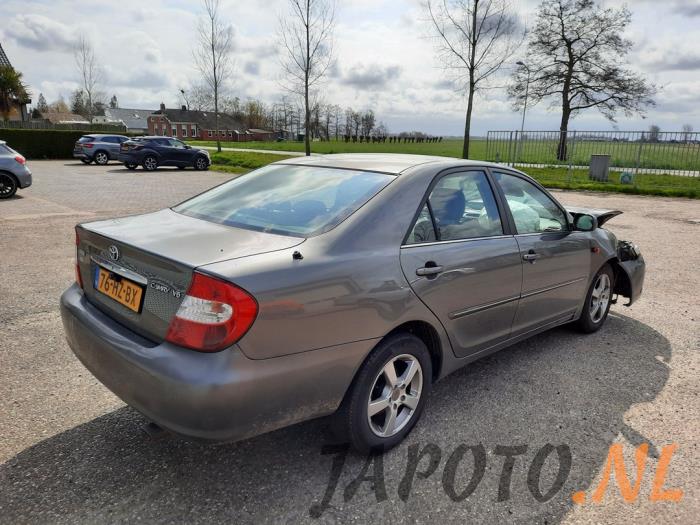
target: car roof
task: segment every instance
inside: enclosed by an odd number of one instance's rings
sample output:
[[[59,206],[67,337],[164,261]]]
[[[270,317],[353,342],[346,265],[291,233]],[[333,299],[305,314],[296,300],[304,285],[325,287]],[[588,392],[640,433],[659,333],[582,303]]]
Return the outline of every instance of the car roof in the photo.
[[[487,162],[461,159],[450,157],[404,154],[374,153],[353,153],[349,154],[330,154],[307,157],[297,157],[276,162],[276,164],[284,164],[301,165],[360,170],[365,171],[373,171],[398,175],[410,168],[431,163],[440,164],[442,169],[447,169],[451,167],[463,166],[467,167],[472,166],[476,167],[491,166],[495,167],[500,165]]]
[[[90,137],[94,138],[109,137],[113,136],[120,137],[125,137],[125,135],[117,134],[84,134],[83,137]]]

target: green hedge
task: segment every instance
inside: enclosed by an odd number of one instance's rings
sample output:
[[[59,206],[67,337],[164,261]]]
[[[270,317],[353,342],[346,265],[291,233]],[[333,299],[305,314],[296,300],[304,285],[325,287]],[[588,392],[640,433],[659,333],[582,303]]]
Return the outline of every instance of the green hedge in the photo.
[[[0,129],[0,140],[6,141],[9,146],[29,159],[63,159],[72,158],[74,143],[86,133],[82,131],[48,130],[16,129]]]

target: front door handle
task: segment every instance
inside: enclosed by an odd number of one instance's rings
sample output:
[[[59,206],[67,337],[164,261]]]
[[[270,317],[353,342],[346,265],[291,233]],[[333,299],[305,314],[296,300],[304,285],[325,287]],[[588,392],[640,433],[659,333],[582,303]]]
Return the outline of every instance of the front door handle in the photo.
[[[523,260],[533,263],[538,259],[542,256],[541,255],[536,253],[534,250],[529,250],[527,254],[523,254],[522,257]]]
[[[427,265],[424,267],[416,269],[416,276],[433,276],[438,274],[443,271],[443,267],[436,265]]]

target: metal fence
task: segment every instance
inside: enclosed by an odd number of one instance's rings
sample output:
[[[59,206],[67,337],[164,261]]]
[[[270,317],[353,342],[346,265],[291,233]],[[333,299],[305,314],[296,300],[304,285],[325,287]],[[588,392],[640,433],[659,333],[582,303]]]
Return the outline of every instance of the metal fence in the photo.
[[[592,155],[610,155],[610,172],[625,172],[634,175],[668,175],[690,177],[700,177],[700,133],[690,132],[615,132],[572,131],[565,133],[554,131],[490,131],[487,136],[487,160],[521,167],[550,167],[565,166],[570,170],[589,168]]]
[[[92,132],[119,133],[125,133],[126,127],[121,124],[101,124],[67,123],[55,124],[47,120],[38,120],[18,121],[0,120],[0,128],[9,129],[47,129],[66,130]]]

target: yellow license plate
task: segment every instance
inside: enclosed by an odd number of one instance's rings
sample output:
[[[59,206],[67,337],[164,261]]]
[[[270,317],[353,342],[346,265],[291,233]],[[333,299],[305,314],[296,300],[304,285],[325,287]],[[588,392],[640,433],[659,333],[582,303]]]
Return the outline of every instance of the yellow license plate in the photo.
[[[143,292],[143,288],[139,285],[131,281],[102,268],[98,266],[95,276],[95,289],[135,312],[140,312]]]

